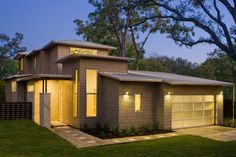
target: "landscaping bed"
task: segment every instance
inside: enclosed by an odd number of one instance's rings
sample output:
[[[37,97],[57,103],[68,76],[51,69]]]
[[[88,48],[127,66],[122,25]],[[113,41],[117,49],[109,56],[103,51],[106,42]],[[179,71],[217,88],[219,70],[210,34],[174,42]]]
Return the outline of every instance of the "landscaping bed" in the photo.
[[[155,134],[166,133],[173,132],[170,130],[160,130],[157,123],[153,124],[147,124],[137,128],[133,126],[128,129],[119,129],[119,127],[118,126],[114,126],[110,127],[107,125],[102,126],[99,124],[98,123],[95,129],[89,129],[86,124],[84,126],[82,130],[82,131],[94,136],[104,139],[117,138],[135,136],[151,135]]]

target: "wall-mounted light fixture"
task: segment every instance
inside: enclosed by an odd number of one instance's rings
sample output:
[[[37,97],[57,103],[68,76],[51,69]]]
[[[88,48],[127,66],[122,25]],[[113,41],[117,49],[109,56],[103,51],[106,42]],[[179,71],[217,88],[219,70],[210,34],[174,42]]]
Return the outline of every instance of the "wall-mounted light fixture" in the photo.
[[[221,90],[220,95],[223,95],[223,91],[222,92]]]
[[[127,91],[126,91],[123,96],[124,98],[128,98],[130,95],[131,94]]]

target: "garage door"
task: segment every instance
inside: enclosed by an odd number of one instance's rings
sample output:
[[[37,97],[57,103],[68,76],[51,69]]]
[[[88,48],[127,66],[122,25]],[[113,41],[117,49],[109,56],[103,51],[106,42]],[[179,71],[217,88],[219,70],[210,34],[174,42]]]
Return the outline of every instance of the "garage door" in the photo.
[[[215,110],[214,99],[214,95],[173,95],[171,99],[172,107],[172,129],[199,126],[208,125],[212,125],[214,124]]]

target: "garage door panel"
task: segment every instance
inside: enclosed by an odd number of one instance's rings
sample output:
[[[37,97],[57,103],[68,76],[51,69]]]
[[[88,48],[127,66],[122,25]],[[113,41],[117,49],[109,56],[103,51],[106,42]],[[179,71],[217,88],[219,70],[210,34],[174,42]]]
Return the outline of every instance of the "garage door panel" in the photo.
[[[175,95],[173,96],[172,97],[172,108],[172,128],[181,128],[197,126],[210,125],[214,124],[215,105],[214,104],[214,95]]]
[[[193,109],[193,103],[184,103],[183,106],[183,111],[192,111]]]

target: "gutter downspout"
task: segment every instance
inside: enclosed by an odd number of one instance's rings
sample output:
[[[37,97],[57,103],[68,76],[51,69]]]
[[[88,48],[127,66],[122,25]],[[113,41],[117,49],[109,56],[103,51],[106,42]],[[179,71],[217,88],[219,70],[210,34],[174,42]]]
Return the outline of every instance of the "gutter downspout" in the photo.
[[[232,102],[233,112],[233,127],[235,126],[235,122],[234,124],[235,120],[234,118],[235,116],[235,84],[233,84],[233,98]]]

